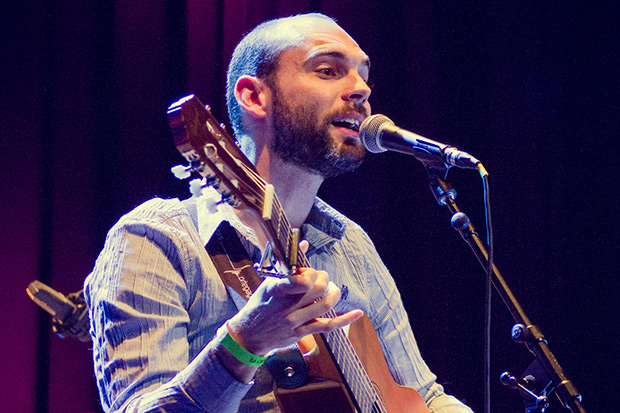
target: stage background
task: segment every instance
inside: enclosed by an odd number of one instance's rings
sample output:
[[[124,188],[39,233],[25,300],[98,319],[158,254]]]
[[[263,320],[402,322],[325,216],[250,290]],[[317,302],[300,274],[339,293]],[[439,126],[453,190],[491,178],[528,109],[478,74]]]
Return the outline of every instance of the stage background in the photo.
[[[2,211],[0,315],[0,410],[16,412],[99,412],[89,345],[52,335],[49,317],[27,298],[25,287],[37,278],[65,294],[80,289],[98,254],[108,230],[120,216],[151,197],[187,197],[186,184],[173,179],[168,169],[182,160],[173,145],[166,119],[166,105],[190,91],[198,95],[225,122],[224,74],[231,51],[243,34],[265,19],[318,10],[336,18],[372,58],[373,112],[386,114],[401,126],[468,151],[483,161],[490,174],[496,248],[496,262],[531,319],[541,327],[566,372],[582,392],[588,412],[609,412],[617,409],[618,241],[618,180],[619,99],[618,4],[613,2],[547,2],[353,1],[248,0],[212,1],[62,1],[24,0],[19,2],[3,1],[0,10],[2,95],[0,105]],[[319,195],[358,222],[368,231],[398,284],[423,355],[446,389],[482,412],[484,274],[467,246],[450,226],[448,211],[434,203],[422,167],[414,157],[388,153],[370,156],[358,172],[326,182]],[[496,294],[493,309],[493,412],[521,412],[520,397],[496,380],[504,369],[520,374],[532,358],[508,337],[513,321]],[[452,169],[448,177],[459,193],[458,203],[484,234],[482,187],[476,172]],[[554,397],[551,412],[563,411]]]

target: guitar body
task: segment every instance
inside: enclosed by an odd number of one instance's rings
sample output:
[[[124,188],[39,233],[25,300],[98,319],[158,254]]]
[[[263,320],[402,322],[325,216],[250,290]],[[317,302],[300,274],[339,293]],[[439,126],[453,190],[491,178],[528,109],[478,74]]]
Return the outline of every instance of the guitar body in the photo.
[[[307,339],[300,345],[309,368],[309,376],[313,378],[309,383],[297,389],[277,389],[275,393],[281,409],[285,412],[305,413],[318,412],[356,412],[355,406],[348,394],[345,384],[337,367],[334,363],[322,336],[314,335],[315,346],[311,350]],[[397,384],[392,377],[373,326],[368,317],[365,315],[349,327],[348,337],[354,349],[374,387],[382,400],[387,412],[408,413],[424,413],[428,411],[423,399],[415,390]]]

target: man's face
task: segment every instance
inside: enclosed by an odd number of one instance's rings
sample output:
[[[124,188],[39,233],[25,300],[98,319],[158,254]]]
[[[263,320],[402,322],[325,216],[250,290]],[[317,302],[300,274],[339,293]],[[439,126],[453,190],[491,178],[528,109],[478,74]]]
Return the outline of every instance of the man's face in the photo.
[[[370,92],[367,82],[369,71],[368,57],[342,29],[333,23],[319,22],[308,35],[300,46],[286,51],[281,55],[275,84],[270,85],[272,90],[272,117],[273,139],[269,148],[283,160],[325,177],[329,177],[353,170],[361,164],[365,150],[359,138],[359,126],[370,113],[368,99]]]

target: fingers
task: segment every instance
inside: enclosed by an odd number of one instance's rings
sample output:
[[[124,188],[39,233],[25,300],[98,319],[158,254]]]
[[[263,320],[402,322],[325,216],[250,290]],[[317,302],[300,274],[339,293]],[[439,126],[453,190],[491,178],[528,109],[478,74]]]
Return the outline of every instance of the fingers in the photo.
[[[324,315],[334,308],[341,296],[340,290],[334,283],[329,281],[327,273],[320,271],[316,271],[312,269],[303,268],[299,275],[283,280],[270,281],[275,283],[269,294],[273,298],[272,305],[277,305],[281,314],[293,328],[303,325],[315,319]]]
[[[302,240],[299,244],[299,246],[303,253],[306,254],[309,248],[309,242],[306,240]]]
[[[299,302],[297,308],[305,307],[326,296],[331,292],[336,292],[337,296],[333,302],[332,308],[340,297],[340,291],[334,283],[330,281],[327,273],[322,271],[318,271],[312,287],[302,298]],[[319,316],[325,313],[316,314],[316,315]]]
[[[261,312],[265,311],[271,314],[271,317],[282,318],[286,317],[293,312],[318,300],[326,294],[329,280],[327,273],[308,268],[301,268],[300,274],[286,278],[281,279],[275,278],[266,278],[250,299],[248,309],[254,307],[261,308]],[[320,316],[324,313],[318,313],[311,316],[314,317]],[[308,320],[307,319],[298,323],[300,324]]]
[[[257,355],[273,349],[286,346],[309,334],[327,332],[344,326],[358,319],[364,313],[356,310],[337,316],[333,313],[326,317],[324,315],[332,310],[340,298],[340,291],[334,283],[329,281],[328,273],[308,268],[301,268],[298,274],[284,279],[266,278],[251,297],[246,306],[230,320],[228,326],[245,348]]]
[[[339,290],[331,281],[329,284],[329,292],[325,293],[327,289],[319,291],[315,296],[308,294],[301,299],[297,308],[289,314],[288,318],[294,325],[301,325],[317,317],[320,317],[332,310],[339,300],[341,295]]]
[[[297,328],[296,331],[301,337],[312,334],[325,333],[344,327],[352,323],[362,317],[364,313],[360,310],[353,310],[333,318],[317,318]]]
[[[327,289],[329,278],[326,272],[322,271],[317,271],[310,268],[300,268],[299,273],[290,277],[281,279],[273,279],[269,288],[270,295],[274,296],[279,296],[301,294],[311,294],[313,299],[317,299],[324,295]],[[311,299],[306,304],[312,301]]]

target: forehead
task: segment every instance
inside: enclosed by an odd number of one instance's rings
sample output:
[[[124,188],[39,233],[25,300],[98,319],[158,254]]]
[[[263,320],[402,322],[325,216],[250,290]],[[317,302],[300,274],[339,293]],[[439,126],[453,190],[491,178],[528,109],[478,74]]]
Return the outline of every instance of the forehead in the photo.
[[[301,60],[300,63],[311,60],[316,57],[325,56],[339,56],[351,60],[351,64],[361,64],[369,66],[369,58],[350,35],[339,26],[333,22],[316,19],[310,19],[295,27],[295,28],[301,35],[300,42],[283,54],[282,58],[286,59]]]

